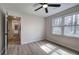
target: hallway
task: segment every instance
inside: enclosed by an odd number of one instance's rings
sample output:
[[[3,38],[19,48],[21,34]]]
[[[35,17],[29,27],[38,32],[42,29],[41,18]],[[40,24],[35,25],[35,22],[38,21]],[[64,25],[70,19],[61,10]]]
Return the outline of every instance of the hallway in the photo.
[[[9,45],[8,48],[8,55],[76,55],[78,54],[74,52],[62,47],[52,43],[46,40],[40,40],[42,41],[34,42],[29,44],[19,45]]]

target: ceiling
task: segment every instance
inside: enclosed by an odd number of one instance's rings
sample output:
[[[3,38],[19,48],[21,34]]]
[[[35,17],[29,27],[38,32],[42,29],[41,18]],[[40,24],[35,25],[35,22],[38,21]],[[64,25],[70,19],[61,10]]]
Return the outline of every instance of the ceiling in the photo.
[[[13,11],[24,13],[35,15],[43,17],[46,17],[57,13],[72,7],[79,4],[75,3],[61,3],[61,7],[48,7],[48,13],[45,13],[45,12],[44,8],[41,9],[37,11],[33,11],[36,9],[41,6],[41,5],[34,3],[3,3],[2,5],[6,8]]]

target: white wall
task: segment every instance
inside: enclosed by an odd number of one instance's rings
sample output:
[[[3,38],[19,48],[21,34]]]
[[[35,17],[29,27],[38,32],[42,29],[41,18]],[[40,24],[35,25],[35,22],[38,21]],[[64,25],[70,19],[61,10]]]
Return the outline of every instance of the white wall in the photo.
[[[46,39],[48,40],[56,43],[70,48],[75,50],[79,51],[79,38],[72,37],[68,37],[59,35],[53,35],[52,32],[52,19],[56,17],[65,15],[66,14],[75,12],[79,11],[79,6],[78,6],[71,8],[56,14],[48,17],[46,18],[45,19],[45,27],[46,31],[45,29],[46,33],[45,36],[46,34]]]
[[[9,15],[21,17],[21,44],[24,44],[37,41],[44,39],[44,19],[40,17],[27,14],[20,13],[13,11],[7,10]]]
[[[27,43],[36,41],[44,39],[43,37],[44,35],[44,19],[40,17],[32,16],[26,15],[24,16],[23,17],[21,23],[21,35],[22,43]]]

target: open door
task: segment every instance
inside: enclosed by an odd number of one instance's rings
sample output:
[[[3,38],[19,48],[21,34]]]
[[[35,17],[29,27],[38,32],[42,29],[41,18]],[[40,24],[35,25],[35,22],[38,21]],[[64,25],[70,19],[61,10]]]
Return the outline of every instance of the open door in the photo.
[[[21,43],[20,37],[21,29],[20,17],[19,17],[8,15],[7,20],[8,18],[8,45],[16,45]]]

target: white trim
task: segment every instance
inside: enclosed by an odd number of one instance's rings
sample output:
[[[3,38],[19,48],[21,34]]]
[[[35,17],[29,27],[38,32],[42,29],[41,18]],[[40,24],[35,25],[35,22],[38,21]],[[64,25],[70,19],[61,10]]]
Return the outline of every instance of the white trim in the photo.
[[[44,39],[38,39],[40,40],[35,40],[27,42],[21,42],[22,46],[24,44],[27,44],[35,42],[42,40]]]

